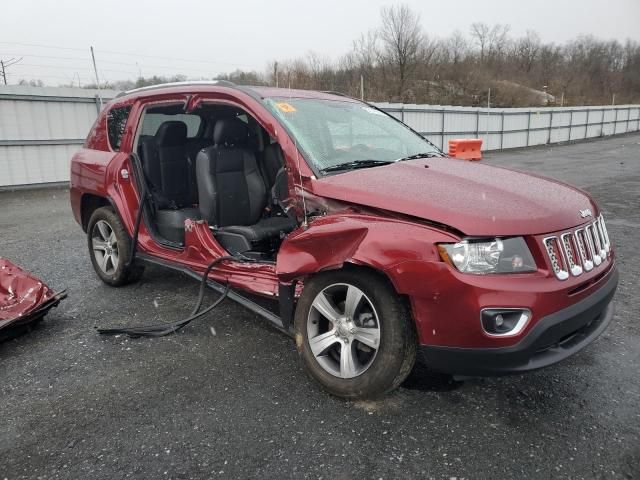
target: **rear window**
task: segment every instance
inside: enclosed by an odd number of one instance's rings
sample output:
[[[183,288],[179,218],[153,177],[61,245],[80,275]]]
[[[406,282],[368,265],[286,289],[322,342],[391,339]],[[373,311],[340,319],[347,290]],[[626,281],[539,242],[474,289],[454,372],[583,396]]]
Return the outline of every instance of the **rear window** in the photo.
[[[141,134],[147,136],[154,136],[161,124],[167,121],[181,121],[187,125],[187,137],[190,138],[196,137],[200,129],[201,124],[201,120],[200,116],[191,114],[180,114],[170,115],[159,113],[145,113]]]
[[[107,126],[109,143],[112,150],[119,151],[123,134],[124,134],[126,124],[131,108],[131,106],[112,108],[107,115]]]

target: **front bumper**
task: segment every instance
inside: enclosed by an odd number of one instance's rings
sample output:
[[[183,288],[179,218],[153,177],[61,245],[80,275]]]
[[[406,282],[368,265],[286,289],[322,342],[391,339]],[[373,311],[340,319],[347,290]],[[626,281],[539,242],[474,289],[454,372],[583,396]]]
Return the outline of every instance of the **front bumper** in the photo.
[[[556,363],[574,354],[592,342],[606,329],[612,318],[614,310],[611,301],[618,285],[618,273],[614,266],[605,284],[591,295],[568,307],[541,318],[529,332],[516,345],[494,348],[465,348],[423,345],[418,348],[423,359],[430,368],[441,372],[458,375],[477,376],[501,375],[539,369]]]

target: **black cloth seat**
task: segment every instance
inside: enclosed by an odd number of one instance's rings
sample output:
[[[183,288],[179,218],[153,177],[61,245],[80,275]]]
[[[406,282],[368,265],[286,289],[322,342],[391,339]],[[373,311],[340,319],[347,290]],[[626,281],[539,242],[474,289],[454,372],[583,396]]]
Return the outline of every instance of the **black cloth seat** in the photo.
[[[183,121],[168,121],[161,124],[155,136],[149,136],[141,137],[138,142],[138,149],[146,179],[149,184],[155,207],[154,215],[155,225],[158,232],[163,238],[176,243],[184,243],[184,221],[189,218],[196,219],[200,217],[199,209],[193,207],[197,200],[187,150],[187,128]]]
[[[270,239],[277,238],[283,233],[287,233],[296,228],[296,221],[287,217],[272,217],[262,218],[266,207],[269,203],[270,196],[257,164],[255,155],[246,145],[248,133],[246,124],[237,118],[219,119],[215,125],[213,135],[215,145],[200,151],[196,159],[196,173],[199,197],[199,205],[202,216],[212,227],[216,227],[216,232],[240,235],[252,245]]]
[[[139,148],[146,177],[151,187],[151,191],[155,201],[157,208],[172,208],[191,207],[198,199],[193,187],[195,183],[191,181],[192,175],[190,171],[187,147],[187,128],[185,123],[180,121],[168,121],[161,124],[154,137],[146,137],[139,140]]]

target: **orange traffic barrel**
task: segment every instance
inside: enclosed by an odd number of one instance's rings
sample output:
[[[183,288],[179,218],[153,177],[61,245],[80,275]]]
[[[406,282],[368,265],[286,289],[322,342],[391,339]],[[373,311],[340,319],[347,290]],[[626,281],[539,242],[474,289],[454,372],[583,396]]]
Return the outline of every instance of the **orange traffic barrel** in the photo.
[[[448,153],[451,157],[468,160],[481,160],[482,156],[481,151],[482,139],[453,139],[449,141],[449,149]]]

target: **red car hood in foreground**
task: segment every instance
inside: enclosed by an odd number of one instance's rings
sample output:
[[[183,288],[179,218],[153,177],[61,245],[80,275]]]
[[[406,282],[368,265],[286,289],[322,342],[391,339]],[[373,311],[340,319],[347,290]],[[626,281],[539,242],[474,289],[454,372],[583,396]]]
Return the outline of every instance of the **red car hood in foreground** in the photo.
[[[23,324],[41,318],[51,308],[57,305],[67,295],[63,292],[56,293],[40,280],[4,258],[0,258],[0,329],[13,324]]]
[[[357,170],[329,176],[313,182],[314,194],[321,196],[361,205],[383,209],[417,217],[450,226],[470,236],[503,236],[540,234],[571,228],[584,222],[579,210],[590,209],[595,216],[598,209],[589,196],[579,189],[553,180],[479,163],[446,158],[407,161],[378,167]]]

